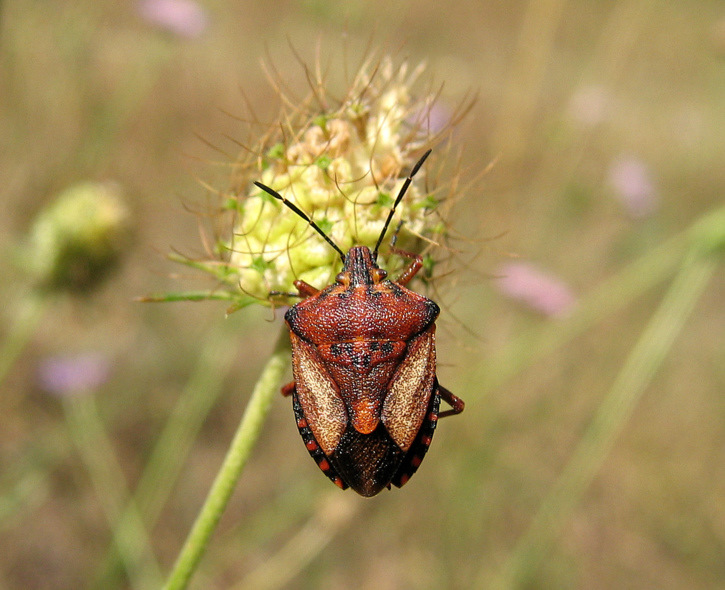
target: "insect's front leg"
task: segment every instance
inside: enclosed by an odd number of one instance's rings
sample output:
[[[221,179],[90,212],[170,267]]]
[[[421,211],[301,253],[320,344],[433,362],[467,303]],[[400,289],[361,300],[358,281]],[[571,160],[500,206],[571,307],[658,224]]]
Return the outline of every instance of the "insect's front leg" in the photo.
[[[286,384],[282,386],[281,390],[282,396],[287,397],[291,395],[295,392],[295,382],[293,381],[291,382]]]
[[[313,296],[319,294],[320,290],[305,282],[300,280],[295,280],[293,284],[298,291],[299,296],[303,298]]]
[[[438,392],[441,398],[451,406],[451,409],[439,413],[438,416],[440,418],[461,413],[464,409],[465,405],[464,401],[439,384],[438,385]]]
[[[390,246],[390,252],[406,258],[413,259],[409,266],[404,269],[400,275],[394,282],[404,287],[419,271],[423,265],[423,260],[420,255],[408,252],[404,250],[396,248],[396,244],[399,232],[403,224],[402,220],[398,225],[394,233]]]
[[[392,247],[390,251],[400,256],[412,259],[412,261],[401,273],[395,280],[394,282],[401,286],[405,286],[419,271],[423,265],[423,260],[422,256]]]
[[[297,280],[293,283],[298,293],[278,291],[269,291],[269,297],[283,297],[304,298],[313,296],[320,292],[319,290],[305,282],[300,280]]]

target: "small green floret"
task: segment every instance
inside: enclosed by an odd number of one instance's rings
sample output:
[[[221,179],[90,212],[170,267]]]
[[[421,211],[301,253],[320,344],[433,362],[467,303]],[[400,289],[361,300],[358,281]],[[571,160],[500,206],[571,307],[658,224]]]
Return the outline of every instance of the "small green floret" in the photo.
[[[332,163],[332,158],[329,158],[331,157],[324,155],[320,155],[317,159],[315,163],[320,169],[325,170],[329,168],[331,163]]]
[[[317,126],[324,130],[326,129],[327,122],[330,116],[326,114],[321,114],[314,117],[312,121],[313,125]]]
[[[272,263],[264,260],[264,258],[260,256],[255,256],[252,260],[250,267],[255,270],[261,274],[273,267]]]
[[[438,200],[432,195],[427,195],[421,200],[412,206],[416,208],[420,208],[428,210],[432,210],[436,208],[439,204]]]
[[[241,208],[241,203],[237,199],[230,197],[225,200],[223,204],[223,209],[230,211],[234,211]]]
[[[280,143],[276,143],[271,147],[267,151],[267,158],[274,160],[283,159],[285,152],[285,148],[284,144]]]
[[[393,206],[394,202],[393,198],[391,197],[389,193],[379,192],[376,200],[376,204],[381,207],[389,208]]]
[[[426,279],[430,279],[433,275],[433,271],[435,267],[436,263],[435,259],[429,254],[423,255],[423,264],[422,268],[423,272],[423,277]]]
[[[324,233],[329,234],[331,231],[333,227],[333,223],[330,219],[326,218],[324,218],[316,222],[318,226]]]

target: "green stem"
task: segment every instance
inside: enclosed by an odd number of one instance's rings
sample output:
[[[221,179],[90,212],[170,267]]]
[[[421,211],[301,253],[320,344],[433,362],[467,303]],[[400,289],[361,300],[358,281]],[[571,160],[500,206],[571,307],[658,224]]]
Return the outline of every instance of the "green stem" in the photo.
[[[280,335],[274,351],[266,364],[250,398],[239,426],[230,447],[203,506],[190,532],[164,587],[167,590],[179,590],[185,588],[201,559],[211,536],[220,519],[244,467],[258,438],[272,402],[274,396],[277,392],[284,370],[288,363],[288,336],[285,329]]]
[[[635,346],[607,396],[603,401],[566,467],[542,503],[529,528],[515,548],[501,573],[490,587],[506,589],[522,587],[538,566],[586,491],[611,449],[618,435],[629,418],[644,391],[663,362],[717,266],[718,257],[704,254],[698,243],[682,263],[679,271],[658,309]],[[485,583],[486,574],[481,574],[478,587]]]
[[[151,543],[138,511],[133,509],[127,526],[123,528],[116,526],[124,506],[128,502],[129,494],[127,483],[122,470],[115,458],[115,453],[98,412],[93,395],[89,392],[77,392],[64,399],[64,407],[67,424],[71,435],[85,464],[110,527],[113,532],[113,538],[125,567],[132,587],[138,590],[149,588],[159,588],[161,575],[153,555]]]

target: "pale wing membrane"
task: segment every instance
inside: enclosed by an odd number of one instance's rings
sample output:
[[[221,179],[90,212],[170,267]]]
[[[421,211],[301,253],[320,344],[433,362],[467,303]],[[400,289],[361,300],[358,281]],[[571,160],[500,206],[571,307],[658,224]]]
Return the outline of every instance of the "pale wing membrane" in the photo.
[[[410,342],[407,353],[390,382],[388,394],[384,403],[381,416],[382,421],[395,443],[405,452],[410,448],[423,422],[435,381],[435,324]]]
[[[339,395],[338,388],[327,372],[314,346],[305,342],[292,333],[291,337],[293,354],[293,369],[295,381],[296,392],[304,411],[307,422],[318,443],[326,455],[331,456],[338,444],[347,424],[347,415],[344,404]]]

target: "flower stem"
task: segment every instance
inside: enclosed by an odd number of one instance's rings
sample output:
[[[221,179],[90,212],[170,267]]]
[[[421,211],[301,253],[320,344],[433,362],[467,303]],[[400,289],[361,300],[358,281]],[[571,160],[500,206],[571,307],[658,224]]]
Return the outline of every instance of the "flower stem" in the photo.
[[[190,532],[164,587],[165,590],[180,590],[186,587],[201,559],[211,536],[220,519],[244,467],[258,438],[288,361],[288,336],[285,329],[280,335],[274,350],[265,367],[254,389],[234,438],[202,508]]]

